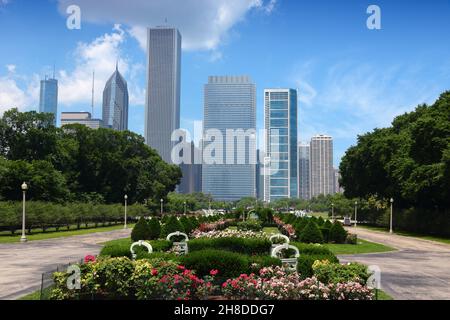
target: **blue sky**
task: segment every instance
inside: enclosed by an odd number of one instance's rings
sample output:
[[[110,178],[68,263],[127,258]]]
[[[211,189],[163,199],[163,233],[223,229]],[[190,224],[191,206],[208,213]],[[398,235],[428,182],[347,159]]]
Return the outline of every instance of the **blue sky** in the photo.
[[[145,63],[145,27],[163,24],[166,17],[169,24],[179,28],[183,39],[181,109],[182,127],[192,130],[194,121],[203,119],[203,87],[209,75],[242,74],[250,75],[257,87],[258,129],[263,127],[263,89],[269,87],[292,87],[299,89],[299,133],[301,141],[308,141],[313,134],[328,134],[334,137],[335,147],[334,162],[337,166],[346,149],[356,141],[356,136],[378,127],[388,126],[395,116],[414,109],[418,103],[432,103],[440,93],[450,88],[450,2],[446,0],[423,1],[337,0],[304,1],[284,0],[108,0],[52,0],[46,1],[0,0],[0,113],[15,105],[22,110],[36,110],[38,105],[39,79],[51,73],[54,63],[60,84],[59,111],[90,111],[91,73],[96,69],[95,116],[101,117],[101,95],[105,82],[114,69],[116,59],[119,59],[119,67],[128,82],[130,94],[129,129],[143,134],[144,121]],[[66,7],[71,4],[78,4],[81,9],[81,30],[66,29]],[[367,7],[376,3],[381,9],[381,30],[370,30],[366,27]]]

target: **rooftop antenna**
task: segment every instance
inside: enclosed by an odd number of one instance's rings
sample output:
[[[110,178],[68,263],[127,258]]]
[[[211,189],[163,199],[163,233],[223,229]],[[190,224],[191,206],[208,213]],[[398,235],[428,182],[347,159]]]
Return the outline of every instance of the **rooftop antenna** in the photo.
[[[91,106],[92,112],[91,116],[94,117],[94,92],[95,70],[93,70],[92,81],[92,95]]]

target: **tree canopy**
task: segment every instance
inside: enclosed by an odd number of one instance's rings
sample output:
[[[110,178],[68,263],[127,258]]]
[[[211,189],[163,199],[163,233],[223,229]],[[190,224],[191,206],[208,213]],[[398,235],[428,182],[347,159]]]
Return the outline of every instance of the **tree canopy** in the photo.
[[[142,137],[129,131],[119,131],[103,128],[94,130],[78,124],[67,125],[62,128],[56,128],[53,124],[53,114],[30,112],[20,113],[16,108],[5,112],[0,121],[0,196],[8,200],[15,200],[21,198],[20,185],[24,181],[30,184],[29,197],[35,200],[56,201],[83,201],[94,199],[101,202],[112,203],[122,202],[125,192],[130,202],[138,202],[159,203],[159,199],[166,198],[167,194],[175,189],[181,178],[181,171],[178,166],[166,164],[156,151],[146,145]]]

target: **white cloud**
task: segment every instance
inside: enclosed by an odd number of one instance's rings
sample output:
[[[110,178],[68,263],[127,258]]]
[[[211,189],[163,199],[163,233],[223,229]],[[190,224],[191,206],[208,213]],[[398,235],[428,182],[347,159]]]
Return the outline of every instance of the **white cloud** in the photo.
[[[275,6],[277,0],[171,0],[136,0],[132,1],[114,0],[58,0],[60,13],[64,15],[67,7],[73,4],[80,6],[81,10],[82,21],[97,23],[121,23],[130,27],[130,32],[139,42],[142,48],[146,49],[146,28],[166,24],[176,26],[180,31],[183,38],[183,49],[190,50],[204,49],[209,50],[216,49],[229,31],[235,24],[244,19],[245,15],[252,10],[261,10],[270,15]]]
[[[125,39],[126,34],[119,25],[115,25],[111,33],[107,33],[95,39],[89,43],[79,42],[73,54],[76,64],[74,71],[60,70],[57,76],[59,83],[59,104],[66,106],[83,103],[86,103],[86,110],[90,110],[92,90],[92,75],[95,70],[95,80],[94,103],[96,108],[101,102],[104,85],[115,69],[116,62],[118,61],[119,71],[124,75],[133,67],[125,58],[121,57],[120,46]]]
[[[34,75],[27,79],[23,76],[25,82],[27,83],[25,90],[20,85],[21,81],[20,77],[11,73],[0,78],[0,116],[7,110],[13,108],[17,108],[22,111],[32,110],[32,109],[36,110],[39,96],[39,79],[37,75]]]
[[[7,63],[6,68],[8,71],[8,72],[13,73],[15,73],[16,69],[16,65],[10,64],[8,64]]]

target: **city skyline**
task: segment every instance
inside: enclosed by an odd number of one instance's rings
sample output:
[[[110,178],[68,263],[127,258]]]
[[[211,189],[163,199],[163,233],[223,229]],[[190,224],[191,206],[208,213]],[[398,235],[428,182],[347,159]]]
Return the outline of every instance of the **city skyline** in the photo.
[[[122,131],[128,129],[128,108],[129,100],[127,82],[120,73],[118,69],[118,65],[116,63],[116,68],[114,72],[108,80],[105,85],[103,93],[102,118],[103,124],[104,127]]]
[[[306,2],[277,1],[271,6],[267,0],[258,5],[239,4],[233,7],[223,3],[224,8],[233,14],[227,26],[216,26],[214,22],[219,12],[219,4],[212,5],[203,12],[204,19],[184,19],[162,2],[156,1],[143,8],[138,0],[135,8],[119,8],[107,18],[85,1],[79,1],[82,11],[90,14],[83,15],[81,30],[67,30],[66,25],[66,1],[44,1],[31,4],[16,0],[0,4],[0,32],[5,44],[0,55],[0,102],[0,113],[15,106],[22,110],[38,110],[40,78],[52,73],[55,64],[60,94],[58,105],[59,111],[90,111],[92,69],[96,69],[96,83],[105,83],[118,60],[119,68],[128,82],[130,94],[130,114],[129,129],[144,136],[144,123],[146,72],[146,28],[164,24],[164,17],[155,13],[153,5],[162,8],[170,24],[179,28],[183,36],[183,65],[181,97],[180,127],[192,130],[193,122],[202,118],[202,84],[209,74],[250,74],[257,87],[257,128],[263,128],[263,89],[273,87],[290,87],[299,89],[299,105],[305,106],[299,110],[299,141],[309,141],[311,136],[321,133],[333,136],[335,141],[334,166],[338,166],[341,158],[347,148],[356,143],[356,137],[376,127],[387,127],[394,116],[412,110],[420,103],[432,103],[450,82],[450,45],[444,41],[435,41],[446,37],[450,28],[450,23],[444,17],[450,6],[446,1],[435,1],[433,10],[424,3],[412,2],[406,8],[400,3],[378,0],[383,16],[382,30],[370,30],[366,28],[367,5],[353,1],[338,4],[330,1]],[[94,118],[101,118],[102,85],[96,85],[94,99]],[[180,4],[190,17],[197,17],[196,7],[190,0]],[[259,51],[267,42],[277,40],[278,50]],[[135,20],[139,10],[146,14],[145,20]],[[31,28],[36,31],[31,38],[27,31]],[[122,18],[120,12],[128,11],[128,17]],[[410,23],[417,20],[425,23]],[[14,48],[6,43],[15,43]],[[320,13],[327,12],[326,18]],[[270,67],[276,62],[277,68]],[[38,7],[40,14],[35,14]]]

